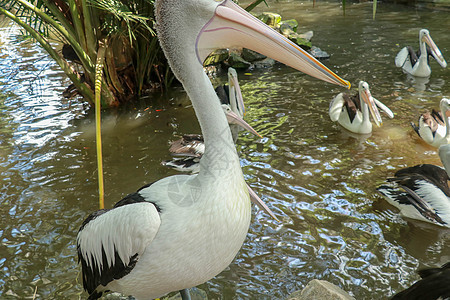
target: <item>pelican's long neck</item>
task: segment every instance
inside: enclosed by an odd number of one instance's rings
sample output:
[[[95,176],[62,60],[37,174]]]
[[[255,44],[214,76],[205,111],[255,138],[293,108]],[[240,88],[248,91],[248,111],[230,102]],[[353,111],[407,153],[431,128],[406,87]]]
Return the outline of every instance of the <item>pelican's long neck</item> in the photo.
[[[204,24],[204,20],[213,17],[206,14],[214,9],[205,10],[205,15],[197,18],[192,18],[188,16],[199,15],[199,11],[189,11],[190,6],[183,5],[185,1],[173,0],[158,0],[155,4],[155,14],[159,39],[162,48],[175,75],[182,84],[191,100],[203,134],[205,145],[205,151],[200,164],[200,174],[222,174],[232,168],[240,168],[239,161],[231,136],[227,121],[219,100],[209,79],[203,70],[203,66],[198,60],[196,53],[195,43],[198,35]]]
[[[369,123],[370,123],[369,108],[366,102],[364,101],[363,96],[362,94],[363,90],[362,88],[359,88],[359,99],[362,113],[363,121],[364,124]]]
[[[450,144],[446,144],[439,147],[439,155],[442,163],[446,171],[450,178]]]
[[[422,36],[419,36],[419,41],[420,55],[417,63],[428,65],[428,54],[427,47],[426,43],[422,40]]]
[[[222,176],[224,171],[233,166],[239,166],[239,162],[234,143],[231,134],[229,126],[219,100],[207,75],[203,72],[203,68],[194,68],[197,64],[192,63],[189,66],[191,70],[191,76],[182,82],[191,100],[203,134],[205,145],[205,152],[201,160],[200,168],[206,168],[209,173],[218,173]]]
[[[440,109],[441,107],[442,118],[443,116],[446,131],[445,138],[449,144],[450,142],[450,126],[449,121],[447,116],[448,106],[442,103],[441,102]]]

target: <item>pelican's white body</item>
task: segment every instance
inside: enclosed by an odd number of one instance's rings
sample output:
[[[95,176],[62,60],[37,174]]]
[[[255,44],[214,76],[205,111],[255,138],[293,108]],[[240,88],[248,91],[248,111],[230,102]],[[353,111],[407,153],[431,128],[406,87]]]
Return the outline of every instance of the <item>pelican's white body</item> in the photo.
[[[370,134],[372,131],[372,124],[369,118],[369,111],[367,105],[365,105],[364,101],[361,101],[363,111],[358,110],[354,119],[352,123],[350,117],[346,107],[344,105],[344,93],[340,93],[331,101],[329,109],[329,114],[330,118],[333,122],[337,122],[346,129],[354,133],[361,134]]]
[[[422,53],[413,67],[411,63],[408,52],[407,47],[402,48],[397,55],[395,59],[395,63],[397,67],[401,67],[407,73],[417,77],[429,77],[431,74],[431,69],[429,65],[428,60],[426,48],[424,43],[420,43],[422,49],[423,47],[425,52],[420,52]]]
[[[441,67],[446,68],[447,64],[441,53],[439,49],[431,38],[429,31],[425,29],[421,29],[419,32],[419,39],[420,55],[414,65],[412,65],[411,60],[410,54],[407,47],[402,48],[397,55],[395,59],[395,63],[397,67],[401,67],[403,71],[413,76],[418,77],[429,77],[431,74],[431,69],[429,65],[428,58],[427,43],[431,49],[431,53],[436,60],[441,66]]]
[[[358,88],[359,99],[361,108],[356,111],[353,121],[350,119],[350,115],[345,105],[344,93],[340,93],[330,102],[329,109],[329,114],[330,118],[333,122],[337,122],[346,129],[354,133],[361,134],[370,134],[372,131],[372,125],[369,114],[369,105],[372,105],[372,114],[378,126],[381,121],[381,117],[379,115],[377,107],[378,107],[387,114],[389,118],[393,118],[395,116],[388,107],[376,99],[371,96],[368,83],[360,81]],[[366,103],[367,100],[370,104]]]
[[[436,130],[433,135],[433,130],[426,124],[424,122],[422,116],[419,120],[419,134],[422,139],[427,143],[432,146],[438,148],[442,145],[450,143],[449,142],[445,132],[447,132],[446,127],[439,124],[437,130]]]
[[[450,121],[447,115],[447,111],[450,110],[450,100],[446,98],[443,98],[440,103],[440,108],[442,116],[444,120],[444,126],[438,123],[437,129],[433,133],[433,129],[429,125],[424,122],[424,117],[422,114],[419,118],[418,134],[425,142],[434,147],[438,148],[443,145],[450,144]]]
[[[159,204],[161,209],[161,225],[155,237],[146,248],[135,267],[128,275],[119,280],[111,282],[106,288],[128,295],[132,295],[137,299],[152,299],[163,295],[170,291],[183,289],[198,285],[207,281],[218,274],[230,264],[244,242],[249,226],[251,208],[247,188],[242,180],[237,181],[230,178],[224,178],[222,186],[232,193],[225,195],[210,187],[219,184],[214,180],[200,180],[196,176],[178,175],[161,180],[155,188],[146,190],[143,194],[151,200],[174,198],[174,202],[169,201]],[[148,216],[140,210],[134,217],[139,221],[141,212],[143,218]],[[243,175],[238,172],[230,176],[239,177]],[[143,227],[142,237],[146,234]],[[177,191],[174,187],[181,188]],[[238,186],[233,186],[237,182]],[[149,231],[153,230],[150,226]]]
[[[401,214],[405,217],[446,227],[450,227],[450,198],[440,189],[428,181],[424,180],[417,180],[415,183],[417,187],[414,192],[423,198],[431,211],[435,211],[446,224],[442,224],[435,222],[433,222],[426,218],[411,204],[403,204],[396,200],[394,194],[390,194],[388,190],[381,191],[385,197],[387,202],[399,209]]]

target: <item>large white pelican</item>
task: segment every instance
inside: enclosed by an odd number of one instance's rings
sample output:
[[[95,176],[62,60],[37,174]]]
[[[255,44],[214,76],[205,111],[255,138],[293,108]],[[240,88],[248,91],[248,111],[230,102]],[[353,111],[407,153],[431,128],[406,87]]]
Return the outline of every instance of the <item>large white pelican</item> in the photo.
[[[425,142],[434,147],[439,147],[442,145],[450,143],[450,133],[449,122],[448,118],[447,113],[450,109],[450,100],[446,98],[443,98],[440,103],[440,108],[441,112],[438,112],[433,109],[431,113],[427,112],[419,116],[418,126],[411,122],[411,125],[416,132]]]
[[[331,102],[329,108],[329,115],[332,121],[337,122],[346,129],[354,133],[361,134],[368,134],[372,132],[372,124],[370,120],[369,110],[377,126],[381,126],[382,120],[377,107],[378,107],[387,114],[391,118],[395,117],[392,112],[387,106],[371,96],[368,83],[364,81],[359,81],[358,92],[356,95],[350,96],[346,93],[339,93]]]
[[[173,291],[183,290],[206,282],[224,270],[233,260],[245,240],[251,219],[251,205],[248,192],[227,121],[213,87],[202,67],[202,62],[212,50],[220,48],[245,47],[280,61],[308,74],[328,82],[348,87],[349,83],[336,75],[296,45],[248,13],[230,0],[155,0],[156,25],[161,46],[174,73],[191,99],[205,141],[205,152],[200,161],[200,173],[192,175],[177,175],[164,178],[142,188],[118,202],[113,208],[94,212],[83,223],[77,236],[77,249],[82,268],[83,285],[92,299],[96,299],[105,291],[115,291],[141,299],[152,299]]]
[[[428,299],[432,300],[445,299],[450,299],[450,263],[445,263],[442,267],[438,268],[430,268],[419,270],[418,272],[421,278],[409,288],[393,296],[390,300],[419,300]]]
[[[450,189],[448,184],[450,168],[450,145],[444,145],[439,148],[439,154],[445,169],[441,167],[429,164],[423,164],[412,167],[402,169],[396,172],[394,177],[387,180],[393,184],[380,186],[377,190],[384,196],[388,202],[399,209],[401,214],[408,218],[424,221],[446,227],[450,227]]]
[[[401,67],[407,73],[417,77],[428,77],[431,73],[431,69],[429,65],[429,55],[433,56],[440,65],[444,68],[448,65],[447,64],[444,58],[439,49],[434,42],[431,37],[427,29],[421,29],[419,33],[419,49],[416,53],[411,46],[404,47],[400,50],[395,59],[395,63],[397,67]]]

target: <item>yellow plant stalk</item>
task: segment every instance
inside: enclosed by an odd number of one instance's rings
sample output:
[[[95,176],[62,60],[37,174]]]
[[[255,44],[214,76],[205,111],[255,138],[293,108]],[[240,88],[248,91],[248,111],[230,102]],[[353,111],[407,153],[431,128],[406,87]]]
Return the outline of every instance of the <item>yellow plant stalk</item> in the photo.
[[[101,93],[104,61],[106,49],[106,40],[100,40],[98,49],[97,53],[95,79],[95,111],[96,133],[96,141],[97,159],[98,175],[99,197],[99,208],[102,209],[104,208],[104,184],[103,173],[102,152],[101,129]]]

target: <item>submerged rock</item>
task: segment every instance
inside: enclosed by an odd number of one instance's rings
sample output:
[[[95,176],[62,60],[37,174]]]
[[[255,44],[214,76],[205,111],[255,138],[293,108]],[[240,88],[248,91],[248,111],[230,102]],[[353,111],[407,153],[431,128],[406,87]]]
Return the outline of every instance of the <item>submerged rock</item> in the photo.
[[[295,19],[292,19],[288,20],[280,22],[280,32],[283,34],[285,34],[284,31],[289,30],[290,30],[293,32],[297,32],[298,24],[298,23]]]
[[[315,58],[320,60],[321,59],[326,59],[330,57],[330,55],[326,52],[317,47],[313,46],[312,46],[310,50],[309,49],[310,54],[314,56]]]
[[[355,298],[350,296],[349,294],[337,286],[327,281],[323,280],[313,279],[308,283],[302,291],[297,291],[291,294],[286,300],[312,300],[310,299],[319,300],[327,300],[331,299],[336,300],[355,300]]]
[[[275,66],[276,61],[270,58],[265,58],[265,59],[253,62],[253,66],[256,68],[268,68],[273,66],[274,64]]]
[[[243,59],[239,54],[232,52],[231,52],[228,58],[228,65],[236,69],[246,69],[250,67],[251,65],[251,63]]]
[[[306,40],[311,41],[314,35],[313,31],[308,31],[302,34],[298,34],[299,36],[300,37]]]
[[[263,60],[267,57],[266,56],[252,50],[245,48],[243,48],[242,51],[241,57],[245,60],[249,62],[260,61],[258,60]]]
[[[304,38],[299,34],[295,33],[293,33],[288,36],[289,40],[293,41],[295,43],[302,48],[306,50],[308,50],[312,47],[312,43],[308,40]]]

